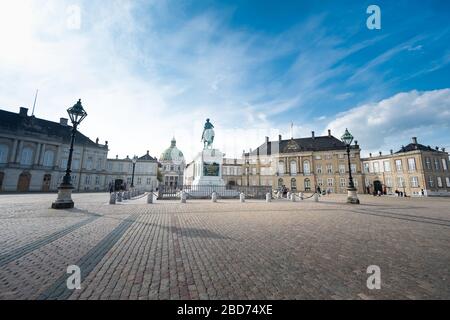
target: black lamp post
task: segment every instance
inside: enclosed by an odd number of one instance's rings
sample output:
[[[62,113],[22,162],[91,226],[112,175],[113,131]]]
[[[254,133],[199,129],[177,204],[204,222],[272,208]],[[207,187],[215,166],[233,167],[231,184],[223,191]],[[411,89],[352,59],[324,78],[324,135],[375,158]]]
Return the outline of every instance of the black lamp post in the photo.
[[[349,186],[347,189],[348,192],[347,203],[355,204],[359,204],[360,202],[357,196],[357,191],[354,185],[351,168],[350,155],[350,146],[353,140],[353,137],[348,130],[349,129],[346,129],[344,134],[341,138],[341,139],[346,145],[346,149],[348,161],[349,177]]]
[[[69,151],[69,155],[67,163],[66,173],[64,177],[62,182],[58,188],[58,196],[56,201],[52,203],[52,208],[57,209],[65,209],[74,207],[74,203],[71,197],[73,186],[71,182],[71,168],[73,152],[73,148],[78,125],[82,122],[87,115],[81,103],[81,99],[79,99],[77,103],[72,107],[66,110],[68,113],[73,126],[72,126],[70,147]]]
[[[133,167],[132,170],[132,175],[131,188],[134,188],[134,182],[135,168],[137,161],[137,156],[134,156],[132,160]]]

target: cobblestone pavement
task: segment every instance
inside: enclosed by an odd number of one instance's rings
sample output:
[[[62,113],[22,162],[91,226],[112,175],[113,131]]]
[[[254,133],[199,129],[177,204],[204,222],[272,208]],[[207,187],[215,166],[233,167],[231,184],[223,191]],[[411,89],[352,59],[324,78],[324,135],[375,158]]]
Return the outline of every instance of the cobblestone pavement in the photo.
[[[240,204],[237,200],[223,200],[215,203],[205,200],[189,201],[185,205],[174,201],[157,201],[149,206],[143,198],[115,205],[108,205],[109,194],[74,194],[76,208],[69,210],[49,210],[54,194],[30,195],[0,195],[0,299],[432,299],[450,299],[450,199],[439,198],[411,199],[361,196],[362,205],[346,205],[344,196],[335,195],[321,198],[320,203],[314,203],[311,199],[294,203],[280,200],[269,203],[252,199]],[[66,285],[68,265],[78,265],[81,270],[81,290],[69,290]],[[365,284],[369,275],[366,271],[369,265],[378,265],[381,270],[381,289],[369,290]]]

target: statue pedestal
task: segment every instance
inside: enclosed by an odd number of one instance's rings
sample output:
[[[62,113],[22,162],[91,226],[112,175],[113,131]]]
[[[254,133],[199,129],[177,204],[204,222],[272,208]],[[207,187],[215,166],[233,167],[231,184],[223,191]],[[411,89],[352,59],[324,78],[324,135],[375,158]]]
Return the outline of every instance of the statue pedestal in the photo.
[[[194,179],[192,183],[193,186],[226,186],[222,176],[223,153],[216,149],[205,149],[194,158]]]

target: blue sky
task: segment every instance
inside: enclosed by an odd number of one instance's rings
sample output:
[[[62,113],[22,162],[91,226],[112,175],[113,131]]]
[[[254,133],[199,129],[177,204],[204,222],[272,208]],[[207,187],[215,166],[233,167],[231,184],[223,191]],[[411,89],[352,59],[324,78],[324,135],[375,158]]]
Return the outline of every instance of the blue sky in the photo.
[[[0,32],[2,42],[10,44],[0,55],[0,108],[16,111],[19,106],[31,106],[35,89],[40,88],[36,116],[57,120],[78,98],[82,98],[89,115],[81,129],[93,139],[109,140],[112,155],[144,154],[146,149],[156,156],[168,145],[173,134],[177,137],[179,147],[190,158],[201,148],[200,137],[204,119],[209,117],[216,126],[217,146],[229,156],[239,156],[243,149],[255,148],[264,141],[266,134],[274,140],[280,133],[290,138],[290,123],[294,123],[294,137],[308,136],[313,129],[318,134],[325,133],[329,127],[338,138],[347,126],[362,146],[364,154],[398,148],[417,135],[421,143],[450,148],[449,136],[450,132],[450,1],[162,1],[22,1],[2,1]],[[366,26],[367,8],[371,3],[381,7],[381,30],[369,30]],[[80,28],[68,28],[72,5],[80,8]]]

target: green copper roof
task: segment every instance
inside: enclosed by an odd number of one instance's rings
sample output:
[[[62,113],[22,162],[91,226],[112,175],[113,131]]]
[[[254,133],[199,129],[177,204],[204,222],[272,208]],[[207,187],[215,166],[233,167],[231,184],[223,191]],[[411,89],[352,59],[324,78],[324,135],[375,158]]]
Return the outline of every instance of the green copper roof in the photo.
[[[171,142],[171,146],[164,151],[161,155],[160,157],[160,161],[184,161],[184,156],[182,152],[176,147],[176,141],[174,137]]]

